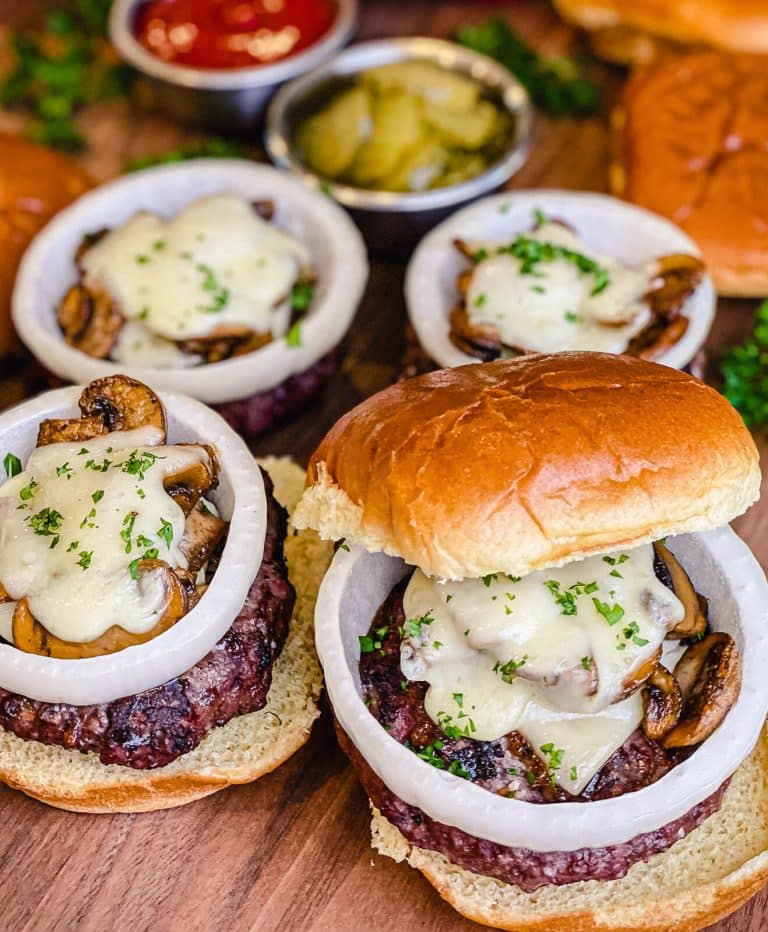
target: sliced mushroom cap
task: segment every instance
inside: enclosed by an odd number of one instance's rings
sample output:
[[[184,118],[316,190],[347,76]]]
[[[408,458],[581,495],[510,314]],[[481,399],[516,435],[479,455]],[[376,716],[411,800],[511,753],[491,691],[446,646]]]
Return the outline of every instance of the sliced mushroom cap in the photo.
[[[250,202],[255,213],[262,219],[267,221],[273,218],[275,211],[275,206],[274,201],[267,199],[262,199]]]
[[[185,586],[175,572],[161,560],[141,560],[137,566],[141,586],[141,577],[153,576],[155,581],[160,580],[165,588],[165,606],[159,620],[149,631],[139,634],[130,633],[118,626],[112,626],[95,640],[86,643],[68,642],[51,634],[32,615],[26,597],[19,600],[15,606],[12,625],[13,642],[15,647],[25,652],[62,659],[80,659],[113,653],[149,641],[171,627],[188,611],[189,599]]]
[[[490,361],[499,357],[502,350],[502,344],[500,336],[497,330],[489,325],[474,324],[470,322],[466,309],[458,304],[452,311],[450,317],[450,340],[461,350],[484,361]]]
[[[166,435],[166,421],[162,404],[154,392],[141,382],[123,375],[116,375],[93,381],[83,391],[78,402],[83,415],[79,418],[43,420],[39,426],[37,446],[60,442],[82,442],[115,430],[129,430],[152,425],[162,431],[164,443]]]
[[[704,263],[697,257],[685,254],[671,254],[657,260],[658,270],[650,287],[645,296],[646,301],[653,312],[666,320],[670,320],[677,316],[684,302],[700,283],[705,271]]]
[[[188,339],[181,341],[177,344],[181,351],[188,354],[201,356],[208,363],[216,362],[229,358],[234,355],[239,355],[256,350],[272,341],[272,332],[256,332],[249,328],[236,326],[218,328],[205,337]]]
[[[202,495],[215,488],[218,483],[218,462],[213,447],[201,444],[177,444],[177,446],[187,446],[206,451],[207,457],[204,461],[199,461],[175,473],[168,475],[164,480],[164,487],[169,496],[178,504],[186,516],[190,514]]]
[[[125,322],[124,318],[116,308],[111,297],[104,292],[92,292],[77,283],[66,293],[59,306],[57,313],[57,320],[61,328],[66,342],[90,356],[104,359],[108,357]]]
[[[214,549],[221,539],[227,527],[226,523],[207,508],[203,509],[199,504],[188,514],[183,535],[178,547],[187,559],[189,572],[195,574],[207,563]]]
[[[660,646],[655,653],[633,673],[625,679],[622,691],[615,701],[621,701],[632,695],[654,674],[662,656],[662,649]]]
[[[121,430],[129,430],[149,426],[153,426],[162,431],[165,440],[167,432],[165,413],[159,398],[150,388],[137,380],[123,375],[115,375],[91,382],[82,392],[79,403],[83,416],[101,416],[108,431]]]
[[[666,637],[670,639],[678,639],[703,636],[706,632],[708,624],[706,613],[706,601],[700,598],[685,570],[666,546],[657,540],[654,544],[655,554],[665,567],[672,585],[672,589],[684,606],[685,614],[682,620],[667,632]]]
[[[645,683],[642,695],[643,711],[642,728],[645,735],[652,740],[659,740],[675,726],[680,716],[683,703],[680,689],[675,677],[661,665],[657,664]]]
[[[742,668],[740,655],[733,639],[725,632],[715,632],[706,636],[700,641],[689,646],[676,666],[675,675],[680,682],[685,699],[679,722],[662,740],[665,748],[682,748],[699,744],[712,734],[721,723],[738,697],[741,687]]]
[[[679,316],[669,321],[658,318],[629,341],[626,353],[647,360],[654,360],[679,341],[688,329],[689,321],[687,317]]]

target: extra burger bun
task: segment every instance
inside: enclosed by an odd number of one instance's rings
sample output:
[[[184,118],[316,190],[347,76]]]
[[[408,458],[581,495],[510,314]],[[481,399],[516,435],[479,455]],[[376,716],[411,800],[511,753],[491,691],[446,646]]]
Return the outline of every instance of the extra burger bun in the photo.
[[[734,775],[721,809],[669,850],[635,866],[620,880],[579,882],[564,886],[545,886],[530,894],[496,879],[471,873],[450,863],[443,855],[412,846],[375,808],[372,823],[373,845],[380,853],[418,868],[449,904],[475,922],[514,932],[667,932],[694,932],[707,926],[734,911],[756,893],[768,880],[768,735],[765,731],[757,748]]]
[[[768,193],[764,181],[768,173],[768,152],[764,149],[768,127],[763,102],[768,94],[768,75],[763,57],[709,52],[670,57],[635,76],[625,88],[623,106],[614,115],[616,161],[610,174],[614,193],[664,216],[681,226],[698,244],[720,295],[764,297],[768,292],[768,230],[764,219],[768,209]]]
[[[332,548],[309,531],[295,536],[288,536],[285,545],[290,577],[297,591],[297,601],[286,644],[275,665],[266,708],[237,718],[209,733],[197,748],[163,768],[142,771],[115,765],[102,765],[97,756],[21,739],[0,728],[0,780],[45,803],[67,810],[96,813],[149,811],[179,806],[231,785],[252,781],[278,767],[307,741],[313,721],[317,718],[322,677],[313,644],[313,614],[317,591],[332,555]],[[290,510],[300,495],[306,474],[288,459],[269,459],[260,461],[273,480],[276,498]]]
[[[19,344],[11,325],[10,314],[11,295],[18,265],[24,251],[36,233],[53,215],[71,202],[91,186],[91,181],[84,171],[68,157],[32,143],[18,136],[0,133],[0,358],[17,349]]]
[[[594,49],[602,57],[619,63],[646,64],[661,52],[676,51],[685,46],[708,46],[721,49],[762,53],[768,51],[768,15],[764,0],[691,0],[687,2],[663,0],[554,0],[556,9],[566,19],[590,32]]]
[[[294,515],[295,527],[315,527],[324,539],[341,539],[403,558],[429,574],[448,578],[477,577],[496,572],[520,575],[614,549],[632,547],[668,535],[702,530],[726,524],[758,498],[760,478],[757,450],[739,415],[719,393],[683,372],[634,358],[592,353],[540,355],[439,371],[396,384],[363,402],[337,422],[311,458],[307,487]]]

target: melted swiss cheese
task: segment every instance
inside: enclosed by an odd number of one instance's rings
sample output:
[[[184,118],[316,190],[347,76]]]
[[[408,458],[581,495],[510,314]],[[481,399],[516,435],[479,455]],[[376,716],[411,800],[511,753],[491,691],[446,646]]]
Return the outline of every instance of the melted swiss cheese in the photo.
[[[592,251],[570,230],[558,222],[547,221],[526,236],[537,241],[564,247],[597,262],[608,273],[609,282],[603,290],[594,295],[595,279],[591,273],[581,271],[574,262],[562,257],[536,263],[532,274],[522,274],[522,261],[507,253],[497,253],[500,243],[472,242],[473,251],[484,249],[489,255],[474,266],[466,300],[466,308],[471,324],[491,324],[500,334],[502,342],[509,346],[536,352],[553,352],[569,350],[588,350],[619,353],[625,350],[630,340],[650,322],[651,312],[642,299],[654,275],[655,263],[634,268],[624,267],[612,259]]]
[[[196,200],[169,221],[144,210],[98,240],[81,258],[85,284],[93,291],[107,291],[132,327],[130,333],[118,342],[115,358],[127,364],[171,367],[185,363],[176,347],[162,346],[163,342],[209,337],[213,332],[237,326],[276,337],[285,334],[290,324],[290,291],[300,277],[310,269],[310,254],[301,243],[271,223],[260,218],[247,201],[234,195],[220,194]]]
[[[199,462],[206,454],[193,446],[162,446],[162,434],[153,427],[113,433],[80,443],[56,443],[34,449],[23,472],[0,486],[0,581],[14,601],[27,596],[31,613],[50,633],[66,641],[82,643],[94,640],[115,624],[134,634],[152,630],[167,605],[167,596],[161,580],[151,574],[136,579],[135,559],[154,556],[172,566],[186,568],[188,562],[179,547],[185,528],[185,515],[163,487],[165,477]],[[9,605],[0,606],[0,635],[9,640]]]
[[[429,578],[416,569],[405,592],[406,631],[401,648],[401,667],[408,680],[429,682],[425,703],[428,716],[441,727],[458,728],[466,737],[493,741],[514,730],[522,733],[547,763],[557,760],[551,776],[571,792],[578,793],[638,726],[643,715],[639,692],[621,701],[625,681],[658,651],[668,630],[685,615],[681,601],[655,577],[651,544],[628,551],[598,556],[517,579],[502,574],[454,582]],[[541,746],[564,752],[553,759]]]

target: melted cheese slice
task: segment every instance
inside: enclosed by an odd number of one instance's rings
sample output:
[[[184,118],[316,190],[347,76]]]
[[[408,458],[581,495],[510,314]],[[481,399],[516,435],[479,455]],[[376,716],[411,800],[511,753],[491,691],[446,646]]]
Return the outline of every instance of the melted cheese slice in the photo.
[[[655,273],[656,263],[651,263],[635,268],[624,267],[612,259],[591,250],[570,230],[560,223],[547,221],[526,236],[541,242],[564,247],[595,261],[609,273],[609,283],[600,293],[592,295],[596,280],[592,273],[580,271],[574,262],[562,257],[536,263],[531,274],[522,274],[522,261],[507,253],[497,253],[500,243],[477,242],[470,245],[474,252],[484,248],[489,256],[475,265],[466,297],[467,313],[471,324],[489,324],[499,332],[503,343],[511,347],[540,352],[553,352],[569,350],[588,350],[619,353],[625,350],[630,340],[650,322],[651,312],[642,299]]]
[[[670,627],[684,618],[683,604],[655,577],[651,544],[628,551],[592,557],[555,570],[538,572],[517,580],[500,573],[481,580],[443,581],[428,577],[416,569],[404,594],[405,636],[401,646],[401,667],[408,680],[429,682],[425,703],[428,716],[440,726],[478,740],[495,740],[512,731],[520,731],[551,767],[552,778],[571,792],[578,793],[638,726],[643,715],[639,691],[621,701],[626,680],[658,652]]]
[[[234,195],[220,194],[195,201],[169,221],[149,212],[139,212],[121,226],[107,233],[84,254],[82,261],[85,285],[91,290],[108,292],[126,320],[136,322],[153,335],[171,341],[208,337],[216,331],[238,326],[279,337],[287,331],[290,319],[290,291],[301,275],[309,270],[310,260],[306,247],[274,225],[260,218],[247,201]],[[140,358],[130,354],[133,341],[120,343],[121,362],[140,364]]]
[[[193,446],[162,446],[162,434],[152,427],[124,432],[116,432],[81,443],[55,443],[35,449],[22,473],[0,486],[0,581],[14,601],[26,596],[33,616],[52,634],[67,641],[82,643],[94,640],[115,624],[134,634],[151,631],[166,608],[167,596],[161,580],[153,573],[137,580],[131,570],[131,562],[156,549],[158,558],[173,567],[187,568],[187,560],[179,548],[185,526],[184,513],[164,489],[163,479],[204,459],[205,452]],[[0,606],[0,635],[8,639],[8,607]]]

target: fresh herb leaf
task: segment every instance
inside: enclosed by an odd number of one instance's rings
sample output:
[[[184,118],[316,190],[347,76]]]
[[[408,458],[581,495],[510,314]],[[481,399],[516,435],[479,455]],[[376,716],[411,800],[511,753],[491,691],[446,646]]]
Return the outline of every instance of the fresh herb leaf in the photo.
[[[528,91],[536,105],[556,116],[569,114],[586,115],[595,112],[600,102],[599,88],[587,77],[583,61],[561,57],[545,57],[540,55],[511,29],[507,23],[501,20],[493,20],[483,23],[459,28],[455,37],[459,43],[498,60],[513,73]]]
[[[171,523],[165,519],[161,519],[161,528],[156,533],[158,537],[166,542],[168,548],[169,550],[173,539],[173,527]]]
[[[607,602],[603,602],[594,596],[592,601],[597,611],[607,622],[611,626],[617,624],[623,617],[625,613],[623,607],[616,602],[612,607]]]
[[[297,320],[289,329],[286,335],[286,343],[289,348],[297,348],[302,345],[301,334],[301,320]]]
[[[723,394],[738,411],[748,426],[768,432],[768,301],[763,301],[756,313],[752,332],[742,344],[728,348],[723,354],[720,360],[720,369],[723,379]]]
[[[366,635],[364,636],[359,636],[359,641],[361,653],[365,654],[374,652],[374,642],[372,637]]]
[[[63,517],[61,513],[56,510],[45,507],[40,511],[32,515],[27,519],[35,534],[43,536],[53,536],[61,527]]]
[[[12,478],[21,473],[22,471],[22,467],[21,460],[11,452],[8,452],[3,461],[4,470],[7,478]]]
[[[91,563],[93,551],[80,551],[79,554],[80,559],[78,560],[76,565],[80,566],[84,570],[88,569]]]
[[[291,290],[290,301],[291,309],[296,312],[306,312],[309,308],[313,299],[315,290],[314,283],[306,281],[300,281],[295,284]]]

